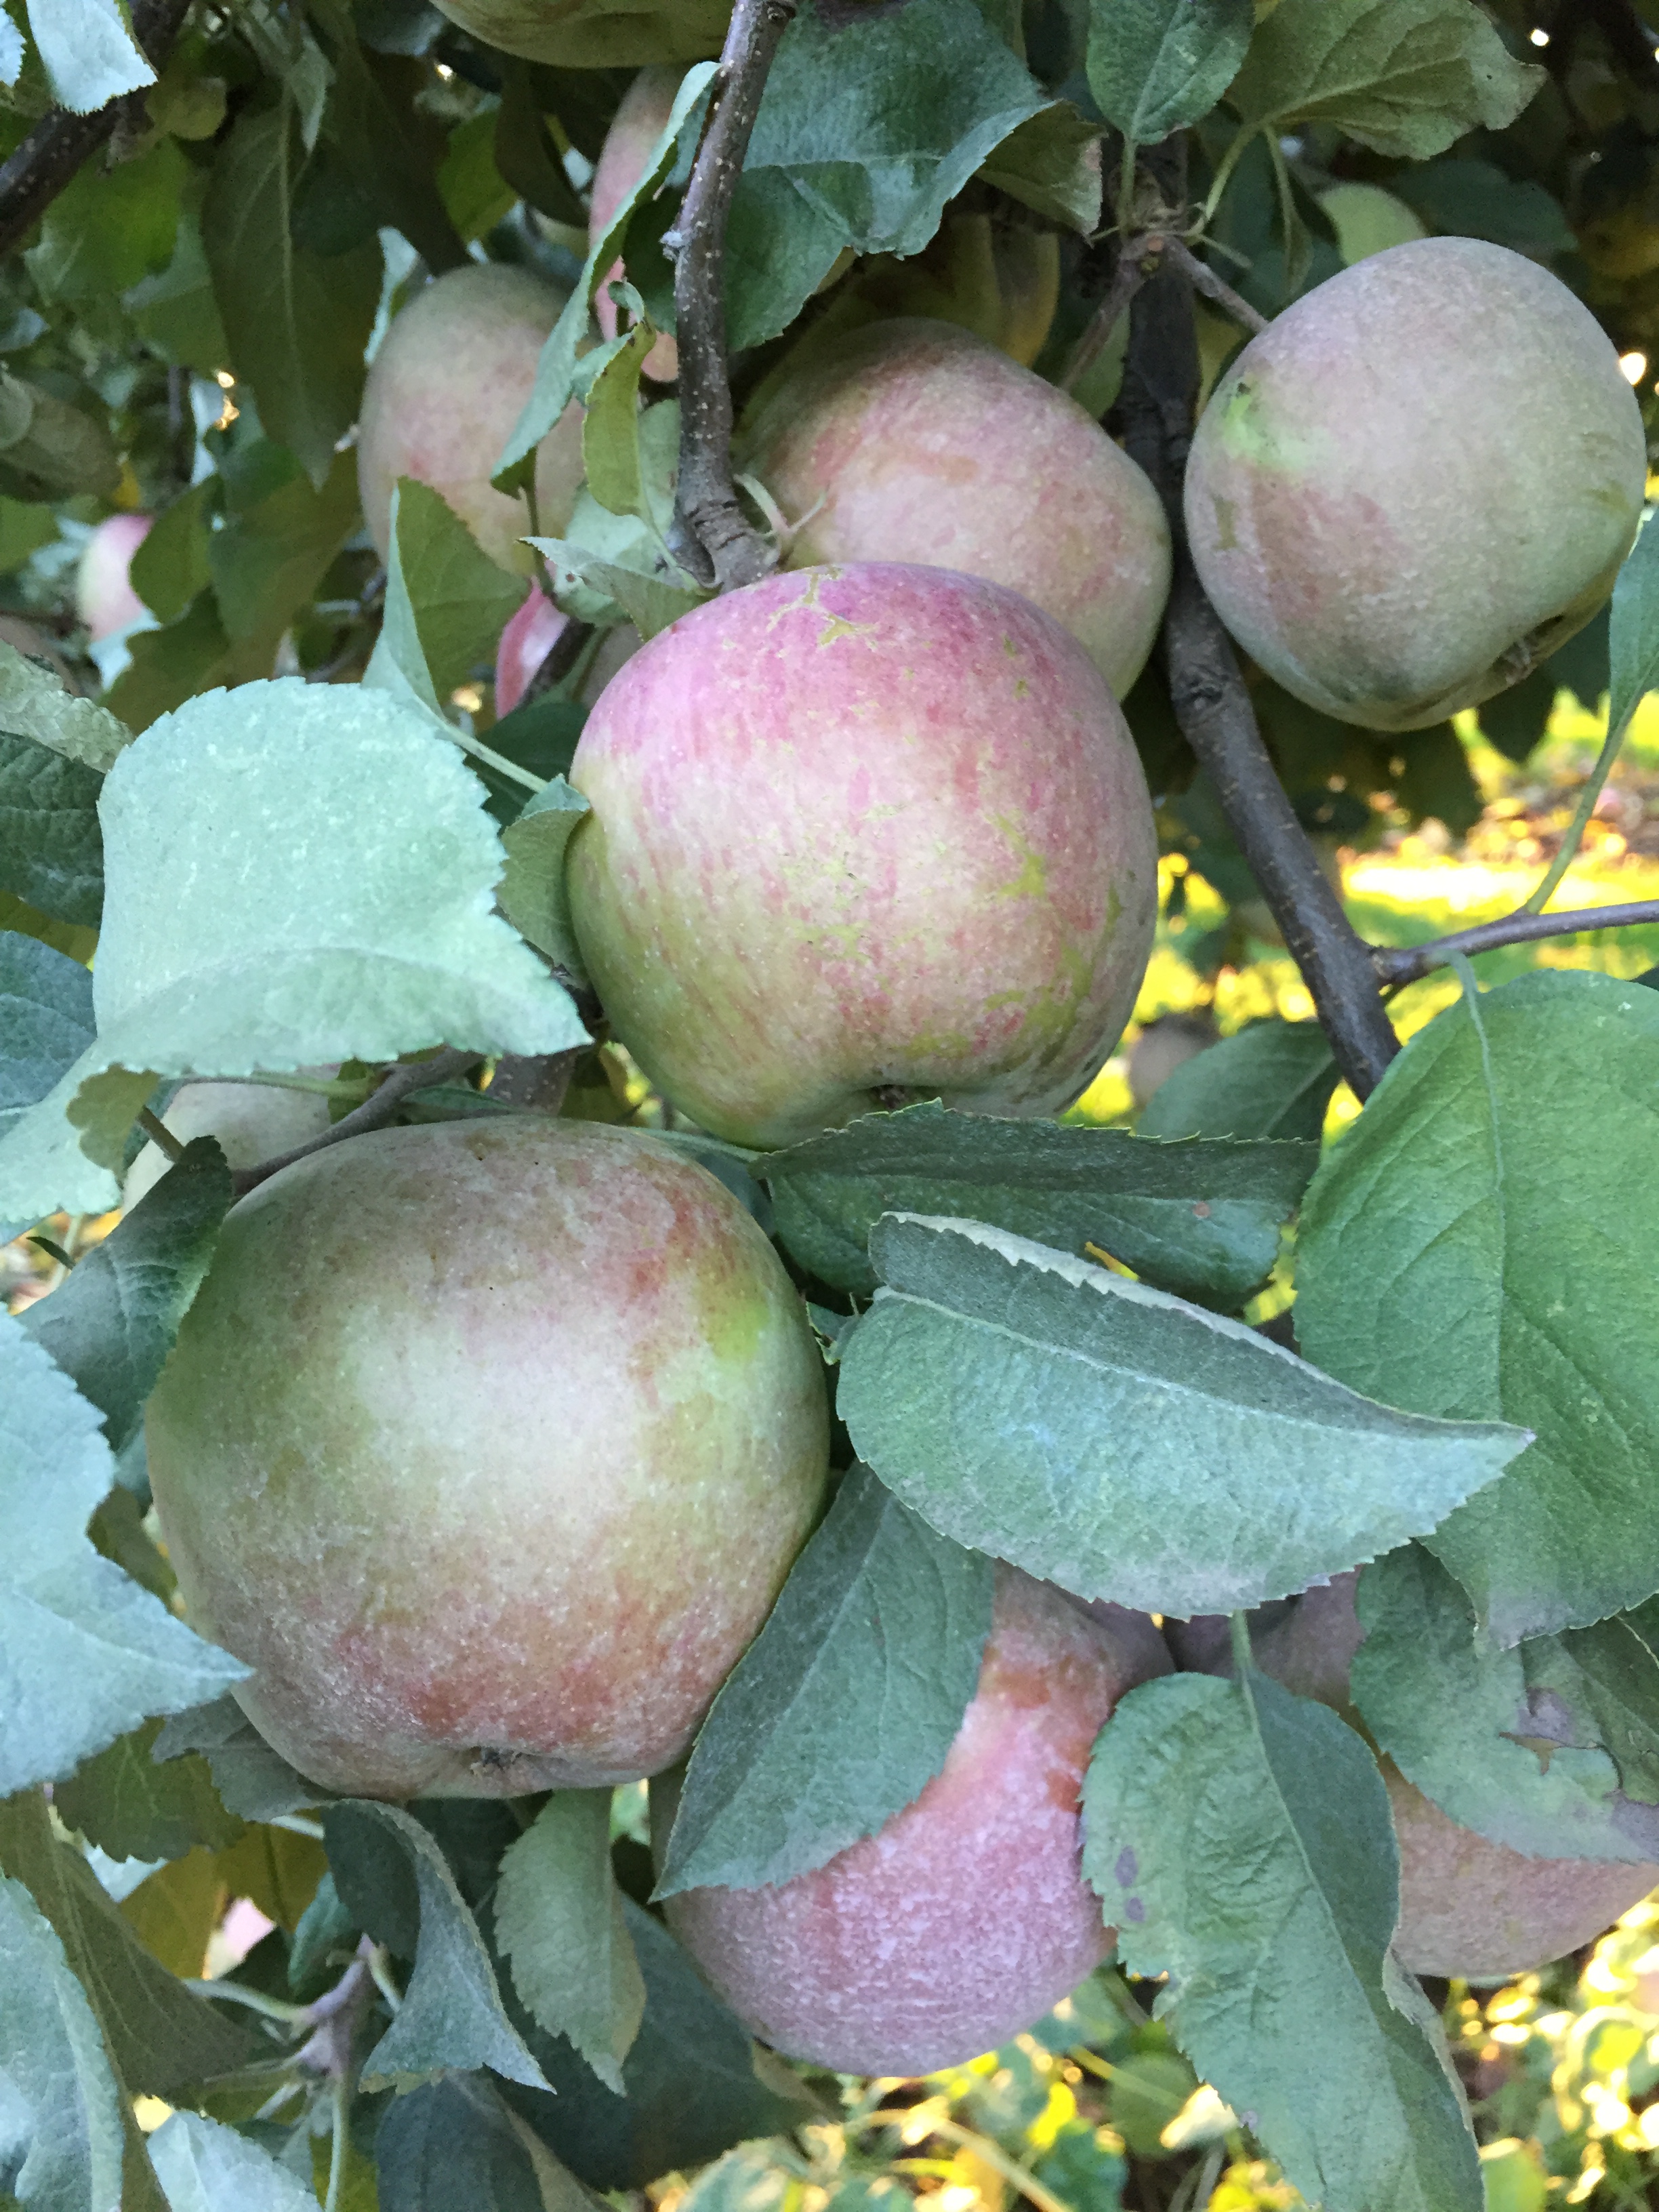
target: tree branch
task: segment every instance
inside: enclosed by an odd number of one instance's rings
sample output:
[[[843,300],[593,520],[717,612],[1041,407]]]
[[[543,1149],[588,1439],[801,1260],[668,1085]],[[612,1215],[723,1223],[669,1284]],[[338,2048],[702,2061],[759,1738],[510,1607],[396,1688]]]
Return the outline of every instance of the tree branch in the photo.
[[[447,1049],[421,1061],[401,1064],[392,1070],[371,1097],[316,1138],[284,1153],[232,1174],[233,1190],[239,1199],[289,1165],[336,1144],[387,1125],[410,1095],[451,1079],[477,1065],[486,1055],[477,1051]]]
[[[1659,925],[1659,900],[1544,915],[1517,913],[1413,947],[1372,947],[1372,961],[1376,972],[1389,988],[1398,988],[1449,963],[1455,954],[1471,955],[1509,945],[1613,928]]]
[[[1117,415],[1129,453],[1148,474],[1163,498],[1175,545],[1175,578],[1163,635],[1171,700],[1177,722],[1198,760],[1211,775],[1231,828],[1249,864],[1312,997],[1340,1068],[1358,1097],[1368,1097],[1399,1047],[1382,1004],[1370,948],[1354,932],[1290,805],[1261,737],[1230,640],[1201,588],[1185,538],[1181,495],[1200,378],[1191,279],[1168,257],[1133,301],[1129,349]],[[1185,203],[1185,146],[1179,134],[1146,157],[1170,206]]]
[[[709,118],[684,199],[677,228],[675,301],[682,414],[675,551],[701,580],[726,591],[758,580],[774,566],[773,551],[742,511],[732,476],[730,449],[733,416],[726,356],[724,266],[726,222],[766,81],[778,44],[797,10],[798,0],[737,0],[714,88]]]
[[[1255,335],[1269,328],[1269,319],[1262,315],[1193,252],[1180,238],[1171,237],[1164,241],[1164,251],[1188,277],[1195,289],[1217,305],[1233,320]]]
[[[86,116],[56,108],[40,120],[0,167],[0,255],[9,253],[28,232],[91,154],[112,136],[125,106],[118,100]],[[137,0],[132,9],[132,27],[137,44],[158,72],[171,49],[189,5],[189,0]]]

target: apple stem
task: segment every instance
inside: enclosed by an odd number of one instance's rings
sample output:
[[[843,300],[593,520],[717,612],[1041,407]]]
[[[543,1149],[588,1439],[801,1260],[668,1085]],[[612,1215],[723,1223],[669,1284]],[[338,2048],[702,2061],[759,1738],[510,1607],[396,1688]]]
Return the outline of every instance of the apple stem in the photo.
[[[479,1051],[445,1049],[427,1059],[395,1066],[362,1104],[350,1111],[319,1136],[288,1152],[246,1169],[233,1171],[233,1188],[238,1199],[288,1165],[335,1144],[387,1125],[411,1094],[453,1079],[475,1066],[486,1056]]]
[[[775,565],[775,551],[744,514],[733,478],[730,448],[734,415],[727,371],[723,256],[728,216],[769,70],[781,37],[797,12],[798,0],[737,0],[713,89],[709,117],[681,207],[675,263],[675,307],[678,348],[681,431],[674,551],[699,580],[725,592],[757,580]]]
[[[1545,915],[1520,912],[1412,947],[1375,946],[1372,951],[1373,965],[1387,986],[1395,989],[1449,963],[1458,953],[1466,956],[1504,945],[1589,932],[1659,924],[1659,899]]]
[[[1181,238],[1169,237],[1164,242],[1164,252],[1180,268],[1197,290],[1219,307],[1233,320],[1255,335],[1267,330],[1270,319],[1261,314],[1192,252]]]
[[[1361,1101],[1370,1095],[1400,1047],[1382,1000],[1371,948],[1355,932],[1289,801],[1262,739],[1231,644],[1197,576],[1185,537],[1181,490],[1195,416],[1200,374],[1192,278],[1168,252],[1134,297],[1125,376],[1115,413],[1127,453],[1144,470],[1163,497],[1175,555],[1175,577],[1163,633],[1163,647],[1175,718],[1200,764],[1211,775],[1228,823],[1258,881],[1310,994],[1341,1073]],[[1182,210],[1187,201],[1185,135],[1178,134],[1143,156],[1160,184],[1166,205]]]

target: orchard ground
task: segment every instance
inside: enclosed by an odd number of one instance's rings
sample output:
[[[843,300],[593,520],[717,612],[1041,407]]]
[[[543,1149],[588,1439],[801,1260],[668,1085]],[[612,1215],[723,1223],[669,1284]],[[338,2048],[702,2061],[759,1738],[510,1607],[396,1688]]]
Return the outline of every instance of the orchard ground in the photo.
[[[1155,1992],[1107,1966],[1032,2031],[967,2064],[917,2081],[847,2080],[844,2114],[732,2151],[701,2172],[669,2173],[642,2194],[652,2212],[901,2212],[902,2195],[926,2195],[932,2212],[1168,2212],[1193,2202],[1218,2212],[1297,2212],[1304,2200],[1245,2142],[1229,2112],[1148,2015]],[[1659,2192],[1659,1892],[1578,1956],[1497,1987],[1430,1982],[1477,2124],[1492,2212],[1534,2212],[1574,2203],[1645,2208]],[[1606,731],[1605,699],[1598,709],[1559,692],[1544,741],[1518,766],[1487,744],[1472,713],[1456,724],[1485,810],[1462,841],[1432,817],[1414,830],[1379,797],[1370,829],[1339,853],[1346,908],[1364,936],[1404,946],[1491,919],[1514,908],[1555,852]],[[1207,1009],[1224,1036],[1264,1016],[1309,1020],[1313,1005],[1290,956],[1258,938],[1207,980],[1184,956],[1227,915],[1224,903],[1176,854],[1162,860],[1158,942],[1123,1041],[1067,1119],[1103,1126],[1133,1126],[1127,1063],[1137,1037],[1164,1014]],[[293,1836],[289,1860],[247,1870],[249,1897],[211,1896],[212,1932],[198,1956],[202,1899],[180,1903],[177,1881],[139,1883],[122,1906],[143,1938],[179,1973],[225,1974],[307,1899],[323,1861],[315,1846]],[[1659,692],[1647,696],[1556,902],[1574,909],[1659,896]],[[1490,987],[1539,965],[1638,975],[1659,964],[1659,927],[1511,946],[1478,956],[1477,970]],[[0,1249],[0,1292],[18,1312],[56,1285],[60,1263],[21,1238]],[[1392,1007],[1401,1036],[1414,1035],[1458,995],[1449,970],[1406,988]],[[676,1115],[617,1048],[613,1073],[638,1127],[673,1126]],[[52,1222],[48,1233],[77,1256],[102,1240],[120,1216]],[[617,1791],[614,1825],[643,1838],[643,1790]],[[1345,1084],[1333,1097],[1326,1127],[1334,1133],[1358,1111]],[[1285,1302],[1277,1280],[1250,1307],[1250,1319],[1269,1318]],[[158,2098],[139,2099],[141,2124],[159,2127],[170,2109]],[[208,1853],[196,1851],[205,1882],[216,1875]]]

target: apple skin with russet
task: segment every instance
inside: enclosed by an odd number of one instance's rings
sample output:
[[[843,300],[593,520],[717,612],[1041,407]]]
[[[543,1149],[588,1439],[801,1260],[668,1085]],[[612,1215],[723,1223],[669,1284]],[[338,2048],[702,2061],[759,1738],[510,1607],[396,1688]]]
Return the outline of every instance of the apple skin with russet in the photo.
[[[1081,1872],[1080,1790],[1096,1738],[1127,1689],[1170,1668],[1168,1656],[1150,1620],[1115,1608],[1093,1619],[1063,1593],[999,1564],[993,1621],[976,1689],[942,1770],[908,1807],[817,1869],[769,1887],[692,1889],[665,1899],[667,1922],[714,1989],[752,2031],[786,2055],[842,2072],[911,2076],[965,2062],[1021,2033],[1064,1997],[1108,1953],[1115,1937]],[[660,1839],[672,1792],[653,1784],[653,1818]]]
[[[492,560],[511,572],[530,574],[536,556],[520,540],[532,530],[527,502],[495,491],[489,481],[534,384],[541,349],[567,301],[564,292],[525,269],[492,264],[469,265],[439,276],[417,293],[392,320],[370,367],[362,404],[357,451],[360,492],[365,523],[383,560],[389,551],[391,501],[398,477],[410,476],[440,493]],[[582,474],[580,407],[574,401],[537,448],[535,478],[540,531],[561,536],[569,523]]]
[[[1659,1866],[1526,1856],[1455,1821],[1384,1757],[1378,1761],[1389,1798],[1400,1856],[1400,1918],[1393,1948],[1401,1964],[1415,1973],[1494,1978],[1529,1971],[1571,1952],[1599,1935],[1659,1884]],[[1364,1731],[1350,1698],[1349,1668],[1364,1635],[1354,1605],[1358,1573],[1348,1572],[1284,1604],[1263,1609],[1251,1638],[1259,1668],[1292,1692],[1328,1705]],[[1180,1666],[1191,1672],[1232,1673],[1229,1625],[1223,1616],[1165,1624],[1165,1635]]]
[[[777,575],[702,605],[653,638],[611,681],[585,725],[570,777],[591,805],[567,848],[570,910],[584,962],[618,1038],[674,1103],[716,1135],[764,1148],[792,1142],[870,1110],[929,1097],[985,1114],[1048,1115],[1078,1096],[1108,1056],[1132,1009],[1151,946],[1158,898],[1155,824],[1138,755],[1105,682],[1074,640],[1033,605],[1000,586],[939,568],[868,563]]]
[[[153,526],[154,518],[146,514],[122,513],[108,516],[94,528],[83,549],[76,573],[76,611],[94,643],[142,617],[148,611],[131,583],[130,574],[132,559]]]
[[[908,315],[865,327],[809,356],[797,374],[781,377],[742,430],[740,466],[763,483],[793,528],[786,557],[791,568],[878,560],[931,564],[984,577],[1024,594],[1070,631],[1090,653],[1121,700],[1147,660],[1169,593],[1171,554],[1164,510],[1149,479],[1074,400],[985,340],[943,321]]]
[[[714,1177],[658,1139],[527,1115],[383,1130],[321,1151],[278,1173],[235,1206],[147,1412],[148,1458],[156,1505],[190,1620],[254,1668],[235,1694],[272,1746],[314,1783],[362,1796],[497,1796],[638,1779],[682,1757],[717,1689],[762,1625],[818,1511],[827,1476],[828,1425],[823,1368],[798,1294],[753,1218]]]
[[[1643,511],[1647,461],[1642,414],[1607,336],[1571,292],[1533,260],[1477,239],[1437,237],[1402,244],[1367,258],[1304,295],[1244,348],[1222,378],[1197,428],[1185,481],[1185,520],[1200,577],[1224,624],[1263,670],[1297,697],[1348,723],[1389,732],[1429,726],[1519,682],[1584,624],[1607,599]]]

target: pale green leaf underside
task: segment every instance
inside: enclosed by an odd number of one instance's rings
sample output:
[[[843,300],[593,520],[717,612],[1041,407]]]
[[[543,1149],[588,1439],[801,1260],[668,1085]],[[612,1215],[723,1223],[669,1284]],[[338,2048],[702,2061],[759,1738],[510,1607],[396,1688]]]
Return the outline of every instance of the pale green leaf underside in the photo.
[[[118,1146],[155,1075],[232,1076],[356,1058],[376,1062],[441,1043],[495,1053],[547,1054],[581,1045],[586,1036],[568,997],[492,907],[503,854],[477,783],[456,749],[420,714],[375,690],[280,680],[200,696],[159,720],[122,755],[103,789],[106,901],[94,989],[98,1042],[0,1143],[0,1218],[33,1218],[57,1206],[96,1212],[116,1202]]]
[[[887,1285],[842,1347],[837,1403],[858,1452],[895,1492],[942,1533],[1085,1596],[1178,1615],[1234,1611],[1301,1589],[1434,1527],[1452,1507],[1497,1475],[1523,1444],[1524,1432],[1499,1425],[1431,1422],[1363,1399],[1243,1325],[986,1225],[892,1214],[872,1234],[872,1255]]]
[[[113,1462],[96,1413],[16,1320],[0,1316],[0,1402],[6,1409],[0,1437],[0,1796],[70,1773],[79,1761],[152,1714],[173,1712],[216,1695],[248,1671],[240,1662],[199,1639],[146,1590],[94,1551],[85,1533],[88,1519],[113,1484]]]
[[[1389,1954],[1398,1905],[1398,1862],[1385,1789],[1370,1750],[1336,1715],[1254,1673],[1243,1682],[1181,1674],[1131,1690],[1100,1735],[1085,1789],[1085,1869],[1119,1931],[1120,1956],[1136,1974],[1170,1977],[1156,2006],[1199,2072],[1239,2114],[1310,2203],[1402,2212],[1481,2212],[1483,2189],[1474,2142],[1431,2009]]]
[[[1659,994],[1593,972],[1538,971],[1445,1012],[1408,1044],[1310,1188],[1299,1234],[1297,1329],[1307,1357],[1352,1387],[1427,1414],[1507,1419],[1534,1430],[1536,1440],[1500,1484],[1455,1514],[1434,1534],[1431,1547],[1467,1589],[1499,1644],[1600,1620],[1659,1590],[1659,1518],[1653,1510],[1653,1470],[1659,1462]]]
[[[177,2112],[149,2139],[149,2154],[172,2212],[317,2212],[315,2194],[261,2147],[231,2127],[195,2112]]]
[[[119,2095],[92,2008],[69,1965],[62,1942],[21,1881],[0,1878],[0,1985],[6,1996],[0,2010],[0,2172],[12,2172],[11,2190],[24,2205],[112,2208],[120,2202],[123,2134]]]
[[[135,42],[117,0],[27,0],[29,25],[55,97],[63,106],[80,114],[95,112],[114,99],[155,82],[155,73]]]
[[[822,1865],[908,1806],[943,1766],[975,1686],[991,1619],[993,1571],[990,1560],[939,1537],[863,1468],[854,1468],[797,1564],[761,1634],[718,1695],[692,1755],[665,1854],[659,1896],[705,1885],[743,1888],[779,1883]]]

